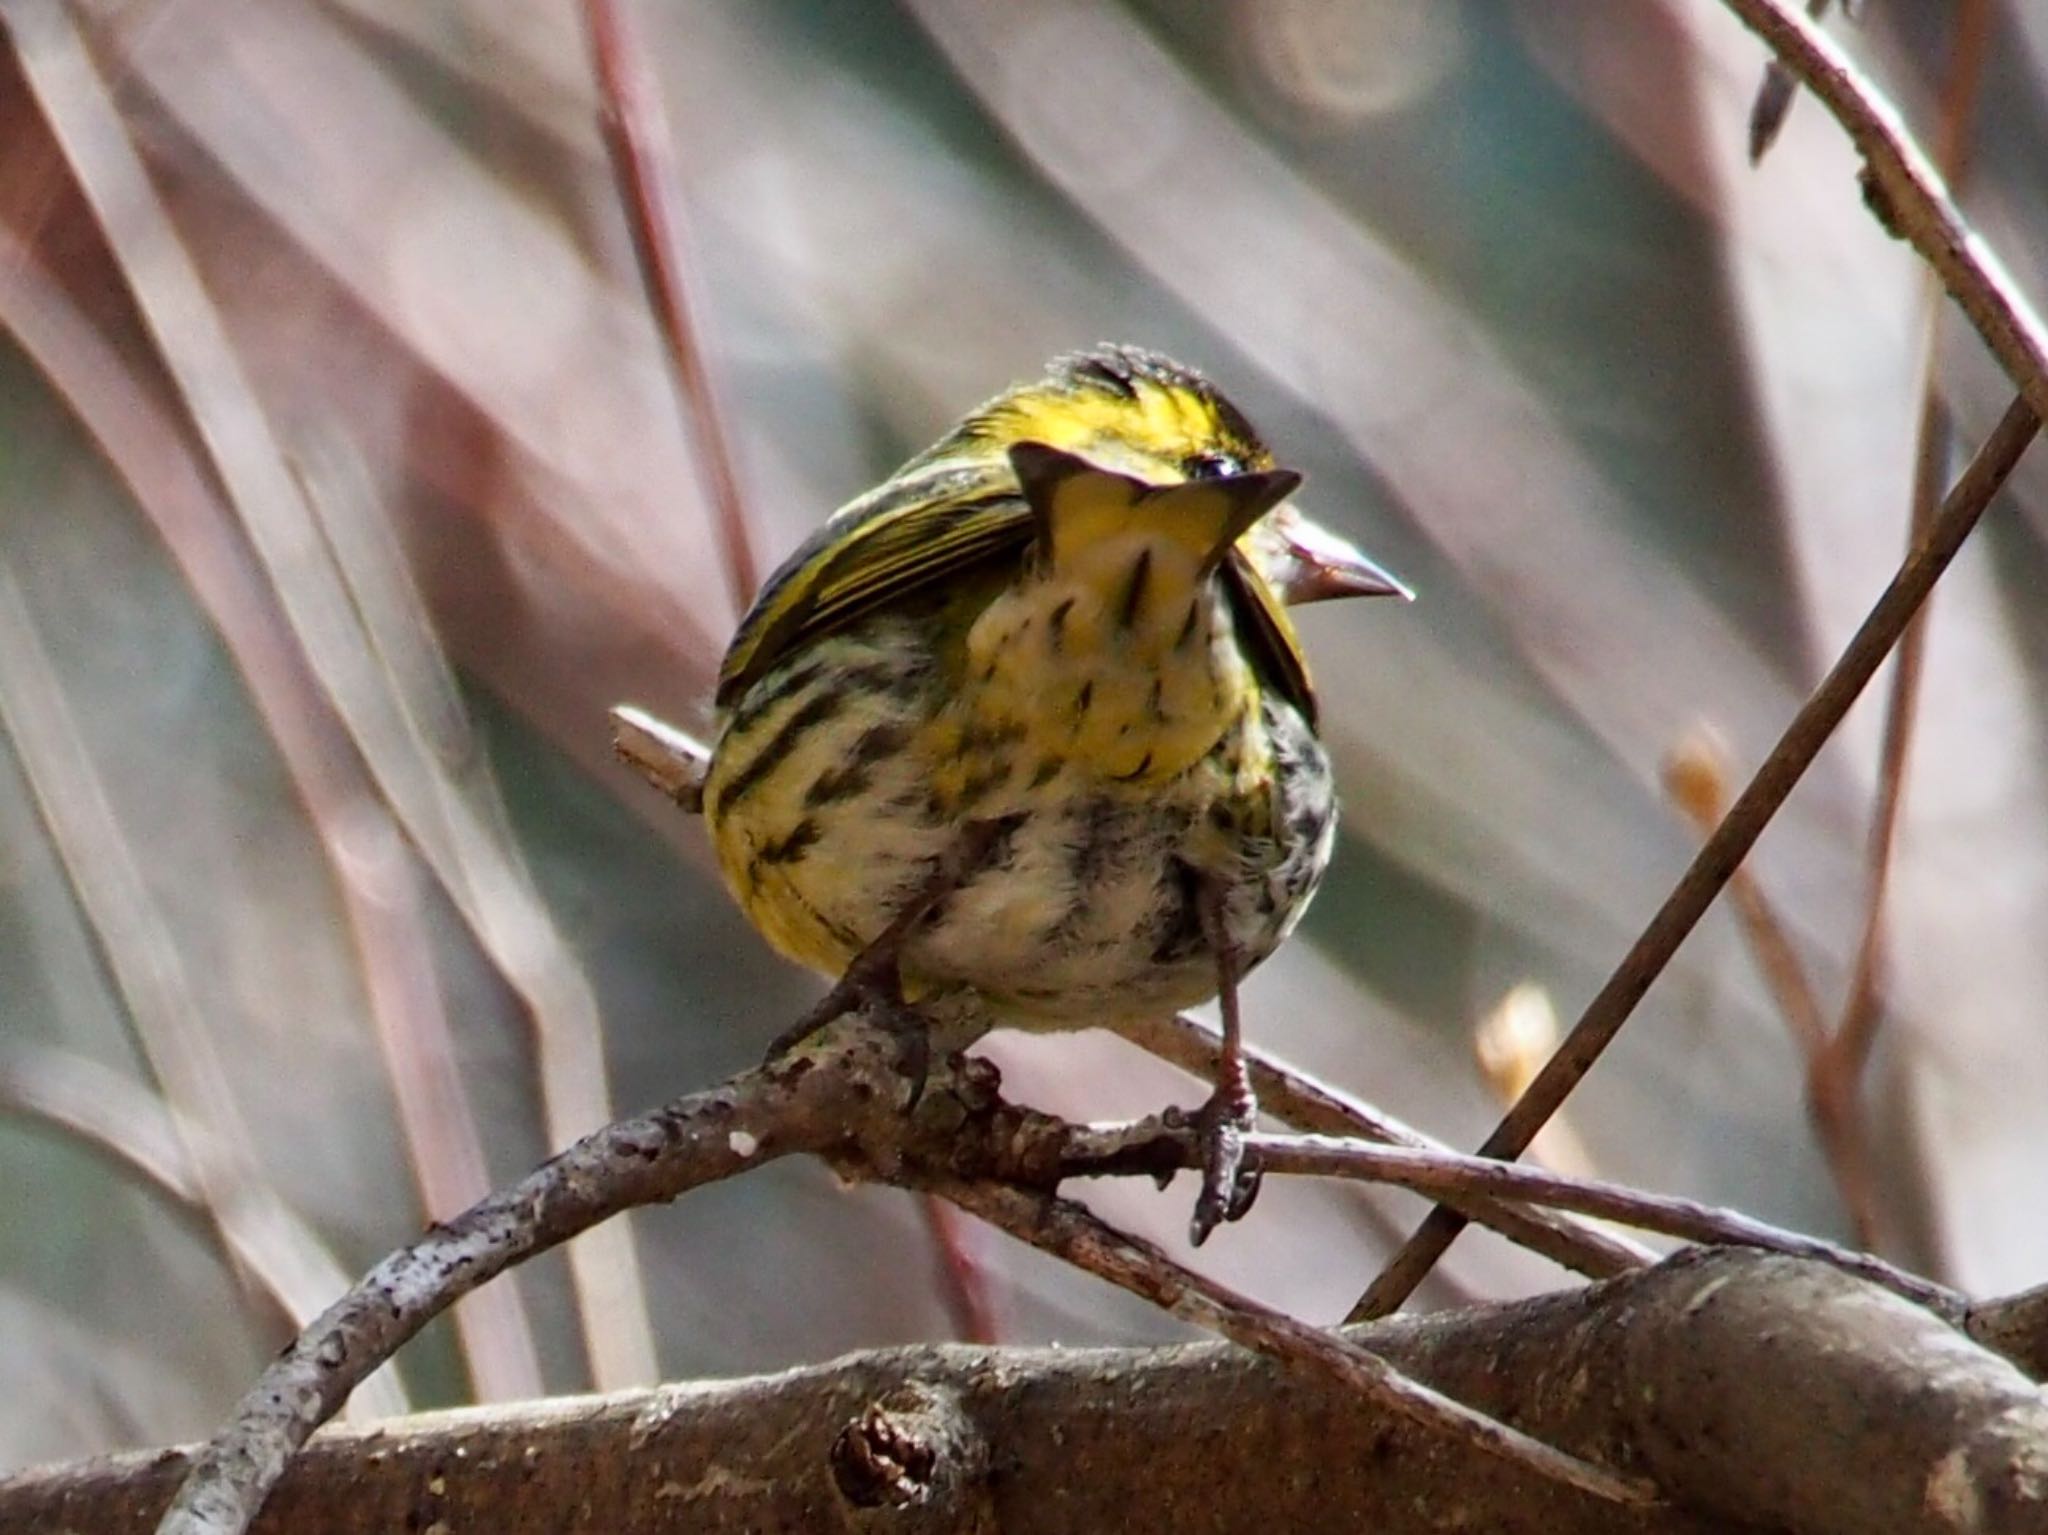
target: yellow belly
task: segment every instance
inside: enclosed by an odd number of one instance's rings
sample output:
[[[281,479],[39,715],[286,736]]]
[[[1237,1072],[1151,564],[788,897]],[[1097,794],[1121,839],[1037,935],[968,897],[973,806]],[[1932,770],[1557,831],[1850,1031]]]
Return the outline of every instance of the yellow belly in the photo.
[[[1233,658],[1210,631],[1173,679],[1112,646],[1076,644],[1073,608],[1060,626],[1057,655],[1028,650],[1032,630],[1048,648],[1058,594],[1034,607],[991,604],[950,670],[933,651],[930,626],[878,617],[835,639],[829,668],[810,655],[765,678],[728,718],[706,789],[705,808],[725,877],[757,926],[786,955],[836,975],[921,885],[968,819],[1014,818],[1014,829],[991,865],[946,899],[904,949],[903,970],[913,988],[972,986],[1012,1022],[1039,1027],[1107,1025],[1192,1004],[1215,994],[1217,975],[1189,902],[1193,870],[1225,881],[1227,920],[1248,964],[1264,957],[1294,923],[1326,859],[1333,816],[1322,754],[1293,710],[1209,677],[1208,657]]]

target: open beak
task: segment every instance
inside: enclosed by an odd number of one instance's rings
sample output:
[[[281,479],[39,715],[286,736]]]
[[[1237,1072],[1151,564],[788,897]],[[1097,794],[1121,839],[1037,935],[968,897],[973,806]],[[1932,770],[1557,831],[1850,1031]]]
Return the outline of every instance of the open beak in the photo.
[[[1343,538],[1302,515],[1296,515],[1275,529],[1288,559],[1275,584],[1286,604],[1294,605],[1352,596],[1394,596],[1413,601],[1414,591]]]

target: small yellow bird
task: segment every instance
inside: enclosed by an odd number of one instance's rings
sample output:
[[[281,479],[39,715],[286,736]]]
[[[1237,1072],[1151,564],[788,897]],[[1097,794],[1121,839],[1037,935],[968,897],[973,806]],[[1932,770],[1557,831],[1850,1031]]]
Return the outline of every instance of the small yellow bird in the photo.
[[[1337,811],[1305,662],[1283,604],[1345,594],[1408,594],[1398,580],[1287,504],[1300,476],[1279,467],[1248,421],[1200,374],[1151,351],[1104,346],[1053,361],[1044,379],[1000,394],[875,489],[838,512],[769,579],[731,644],[717,684],[717,736],[701,799],[724,878],[753,923],[785,955],[837,977],[859,958],[913,995],[969,987],[1002,1022],[1026,1028],[1115,1027],[1222,995],[1227,1053],[1216,1095],[1200,1115],[1208,1172],[1195,1220],[1197,1239],[1249,1202],[1236,1148],[1254,1113],[1234,1002],[1237,977],[1275,949],[1301,916],[1330,858]]]

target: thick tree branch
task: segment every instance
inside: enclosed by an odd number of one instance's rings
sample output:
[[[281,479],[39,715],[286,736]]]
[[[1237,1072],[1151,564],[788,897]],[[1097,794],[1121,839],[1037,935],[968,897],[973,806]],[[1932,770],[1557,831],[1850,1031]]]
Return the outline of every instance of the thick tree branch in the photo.
[[[1923,1312],[1833,1269],[1797,1260],[1727,1250],[1693,1253],[1612,1282],[1529,1301],[1385,1320],[1347,1335],[1409,1376],[1580,1455],[1626,1466],[1684,1494],[1687,1510],[1641,1511],[1589,1497],[1503,1461],[1465,1453],[1334,1383],[1219,1344],[1152,1350],[999,1350],[946,1346],[885,1351],[768,1377],[420,1418],[374,1430],[322,1432],[295,1462],[255,1527],[259,1535],[434,1527],[575,1535],[783,1529],[1095,1531],[1114,1528],[1369,1529],[1390,1535],[1481,1529],[1506,1535],[1729,1535],[1768,1528],[1808,1535],[2039,1530],[2044,1506],[2026,1484],[2027,1451],[2048,1429],[2042,1392]],[[113,1457],[0,1481],[0,1526],[20,1535],[142,1535],[191,1463],[188,1452]]]

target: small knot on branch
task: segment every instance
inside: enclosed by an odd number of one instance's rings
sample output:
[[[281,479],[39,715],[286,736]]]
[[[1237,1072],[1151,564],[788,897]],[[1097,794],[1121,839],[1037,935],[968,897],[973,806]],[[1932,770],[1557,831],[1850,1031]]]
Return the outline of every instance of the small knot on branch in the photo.
[[[993,1510],[986,1483],[987,1444],[953,1392],[913,1381],[868,1404],[835,1438],[828,1457],[835,1488],[856,1529],[993,1529]]]

